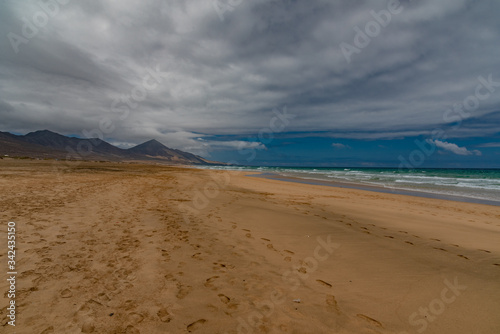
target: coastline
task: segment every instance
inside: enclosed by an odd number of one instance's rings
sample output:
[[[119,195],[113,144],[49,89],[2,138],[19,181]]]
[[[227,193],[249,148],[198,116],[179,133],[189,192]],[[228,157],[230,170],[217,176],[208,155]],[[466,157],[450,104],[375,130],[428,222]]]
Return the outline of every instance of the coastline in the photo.
[[[250,174],[247,176],[265,178],[275,180],[314,185],[319,185],[333,187],[354,189],[392,194],[422,197],[432,199],[448,200],[453,201],[489,205],[500,206],[500,198],[498,201],[461,196],[448,195],[416,190],[409,190],[377,186],[358,183],[343,182],[337,181],[316,180],[296,177],[286,176],[274,173],[261,173],[257,174]]]

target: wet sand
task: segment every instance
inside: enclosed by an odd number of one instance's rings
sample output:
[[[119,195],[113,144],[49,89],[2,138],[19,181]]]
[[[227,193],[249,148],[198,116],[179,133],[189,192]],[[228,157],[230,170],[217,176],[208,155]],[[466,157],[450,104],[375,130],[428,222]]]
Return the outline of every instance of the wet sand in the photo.
[[[327,181],[301,178],[285,176],[273,173],[262,173],[258,174],[251,174],[248,176],[261,177],[274,180],[279,180],[289,182],[295,182],[304,184],[319,185],[344,188],[373,191],[378,192],[391,194],[404,195],[436,199],[456,201],[470,203],[493,205],[500,206],[500,199],[496,200],[491,200],[471,197],[441,194],[424,191],[408,190],[392,187],[385,187],[368,184],[334,181]]]
[[[7,263],[7,222],[15,220],[17,231],[17,316],[15,329],[7,324],[8,319],[2,316],[1,332],[9,333],[278,333],[500,333],[500,209],[494,206],[296,183],[249,177],[239,173],[137,164],[56,162],[1,159],[0,164],[1,209],[0,262]],[[6,280],[0,280],[0,305],[4,311],[8,302]]]

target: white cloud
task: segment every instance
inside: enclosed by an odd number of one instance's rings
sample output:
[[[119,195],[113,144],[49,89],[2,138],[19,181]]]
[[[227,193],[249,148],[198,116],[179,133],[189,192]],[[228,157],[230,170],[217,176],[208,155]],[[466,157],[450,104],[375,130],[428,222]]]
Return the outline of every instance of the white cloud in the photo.
[[[128,149],[133,147],[137,145],[136,143],[125,142],[115,141],[109,141],[109,143],[120,148],[124,149]]]
[[[352,148],[348,145],[347,145],[340,143],[332,143],[331,146],[337,149],[349,149]]]
[[[458,155],[465,155],[463,156],[471,155],[475,155],[480,156],[483,154],[478,150],[474,150],[470,151],[465,147],[460,147],[456,144],[437,140],[427,140],[427,142],[432,143],[436,145],[436,147],[446,150]]]
[[[234,141],[208,141],[208,142],[212,149],[247,149],[251,149],[264,150],[268,148],[263,144],[259,142],[255,142],[241,141],[236,140]]]

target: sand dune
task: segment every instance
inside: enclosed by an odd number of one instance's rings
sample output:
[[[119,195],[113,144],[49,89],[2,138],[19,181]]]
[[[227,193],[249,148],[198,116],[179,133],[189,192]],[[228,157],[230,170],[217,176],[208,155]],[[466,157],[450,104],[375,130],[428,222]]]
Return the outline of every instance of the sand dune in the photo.
[[[1,211],[1,233],[0,261],[7,262],[6,222],[15,221],[17,228],[17,319],[15,329],[2,317],[1,333],[280,333],[500,333],[500,211],[498,207],[292,183],[248,177],[234,173],[134,164],[50,162],[3,159],[0,163]],[[9,300],[2,292],[1,306],[4,311]],[[1,280],[0,291],[7,292],[7,281]]]

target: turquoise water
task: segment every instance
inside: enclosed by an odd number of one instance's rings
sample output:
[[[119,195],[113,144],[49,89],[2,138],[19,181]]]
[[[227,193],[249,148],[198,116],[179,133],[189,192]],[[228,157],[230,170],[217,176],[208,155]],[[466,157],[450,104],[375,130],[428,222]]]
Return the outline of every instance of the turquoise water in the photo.
[[[380,168],[322,168],[268,167],[209,166],[203,168],[248,171],[277,174],[287,177],[293,177],[311,180],[341,182],[363,185],[380,187],[397,190],[429,193],[447,196],[457,196],[489,201],[500,201],[500,169],[413,169],[415,170]]]

